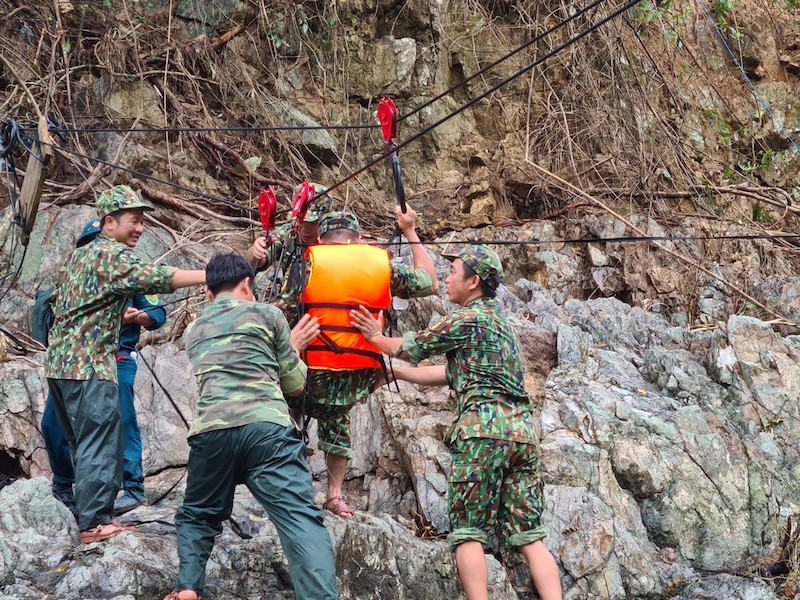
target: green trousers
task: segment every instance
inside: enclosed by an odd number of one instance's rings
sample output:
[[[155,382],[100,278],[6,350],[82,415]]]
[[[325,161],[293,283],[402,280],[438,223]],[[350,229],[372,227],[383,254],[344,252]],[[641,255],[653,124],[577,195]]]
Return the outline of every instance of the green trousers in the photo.
[[[333,600],[338,598],[333,550],[329,535],[324,525],[321,511],[313,502],[312,478],[307,466],[304,445],[295,428],[262,422],[243,426],[200,433],[189,438],[190,450],[185,498],[175,517],[180,568],[176,590],[191,589],[201,594],[204,583],[206,563],[213,548],[214,539],[222,530],[222,522],[231,516],[235,486],[242,482],[264,507],[277,530],[288,562],[297,600]]]
[[[118,387],[115,382],[98,380],[94,374],[90,380],[47,379],[52,396],[56,416],[69,446],[74,466],[75,484],[74,496],[80,531],[112,522],[114,502],[122,482],[123,462],[123,432],[120,414]]]

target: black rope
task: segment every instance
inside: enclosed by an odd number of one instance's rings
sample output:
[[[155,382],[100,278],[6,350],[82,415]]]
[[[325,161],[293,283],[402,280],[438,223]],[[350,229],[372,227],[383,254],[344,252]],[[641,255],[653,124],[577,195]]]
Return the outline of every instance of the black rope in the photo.
[[[148,363],[140,351],[138,356],[151,374],[154,380],[162,391],[166,396],[188,431],[191,427],[188,421],[181,411],[178,405],[166,388],[161,382],[154,370]]]
[[[330,186],[323,192],[318,193],[315,198],[321,197],[357,177],[396,152],[417,140],[439,126],[471,107],[509,83],[580,40],[637,4],[641,0],[628,0],[625,4],[586,29],[551,50],[539,58],[499,82],[486,91],[405,140],[396,144],[392,151],[384,151],[375,159],[356,171]]]
[[[186,133],[209,132],[263,132],[286,131],[343,130],[374,129],[381,127],[377,124],[356,124],[354,125],[321,125],[305,126],[301,125],[291,126],[287,125],[273,126],[252,126],[220,127],[216,128],[210,127],[200,127],[134,128],[111,127],[107,128],[64,128],[60,130],[67,133],[104,133],[108,132],[127,133]],[[36,129],[32,126],[25,129]]]
[[[472,245],[476,244],[504,246],[529,245],[568,244],[598,244],[621,243],[637,243],[661,241],[667,242],[684,241],[733,241],[756,240],[800,240],[800,234],[742,234],[740,235],[706,236],[635,236],[604,238],[580,238],[548,240],[512,240],[508,239],[490,240],[469,240],[435,241],[403,242],[410,245],[415,244],[430,246],[463,245]],[[389,245],[388,243],[376,242],[375,245],[381,246]],[[399,242],[393,242],[396,246]]]

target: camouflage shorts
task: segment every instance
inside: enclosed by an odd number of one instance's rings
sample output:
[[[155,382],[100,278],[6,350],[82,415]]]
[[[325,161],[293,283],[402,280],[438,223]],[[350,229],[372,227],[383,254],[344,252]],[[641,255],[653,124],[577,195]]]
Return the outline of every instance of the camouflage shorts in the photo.
[[[452,549],[467,541],[478,541],[486,545],[489,532],[499,525],[508,546],[518,547],[543,539],[546,535],[540,521],[544,500],[537,445],[504,440],[483,438],[455,439],[451,447],[452,462],[448,495],[449,514],[453,530],[447,540]]]
[[[328,371],[311,369],[308,375],[308,391],[304,412],[317,420],[318,426],[319,449],[326,453],[351,459],[353,455],[349,413],[353,406],[366,400],[370,393],[375,374],[373,369],[365,369],[346,371]],[[290,405],[297,409],[296,401]]]

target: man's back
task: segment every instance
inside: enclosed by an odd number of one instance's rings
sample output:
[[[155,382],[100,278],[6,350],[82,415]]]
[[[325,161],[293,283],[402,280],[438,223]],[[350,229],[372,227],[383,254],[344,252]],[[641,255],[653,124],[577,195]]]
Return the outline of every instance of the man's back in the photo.
[[[192,363],[200,391],[197,413],[190,435],[212,430],[236,427],[255,422],[268,422],[286,426],[292,424],[284,396],[301,391],[305,383],[306,367],[294,351],[289,340],[290,331],[285,318],[274,306],[254,302],[239,300],[230,296],[220,296],[188,327],[184,336],[187,353]]]

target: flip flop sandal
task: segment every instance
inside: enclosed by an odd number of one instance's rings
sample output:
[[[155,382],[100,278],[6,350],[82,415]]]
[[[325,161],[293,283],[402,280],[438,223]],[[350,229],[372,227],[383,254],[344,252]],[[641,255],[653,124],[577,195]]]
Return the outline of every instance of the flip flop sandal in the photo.
[[[182,590],[180,591],[173,591],[163,599],[165,600],[203,600],[195,591],[191,590]]]
[[[137,531],[134,527],[123,525],[117,522],[107,523],[108,524],[99,525],[91,529],[80,532],[80,542],[85,544],[103,541],[113,536],[126,531]]]
[[[345,519],[352,518],[356,512],[350,507],[349,507],[342,496],[338,496],[328,499],[323,505],[323,509],[327,510],[339,517]],[[350,514],[347,517],[342,515],[348,513]]]

